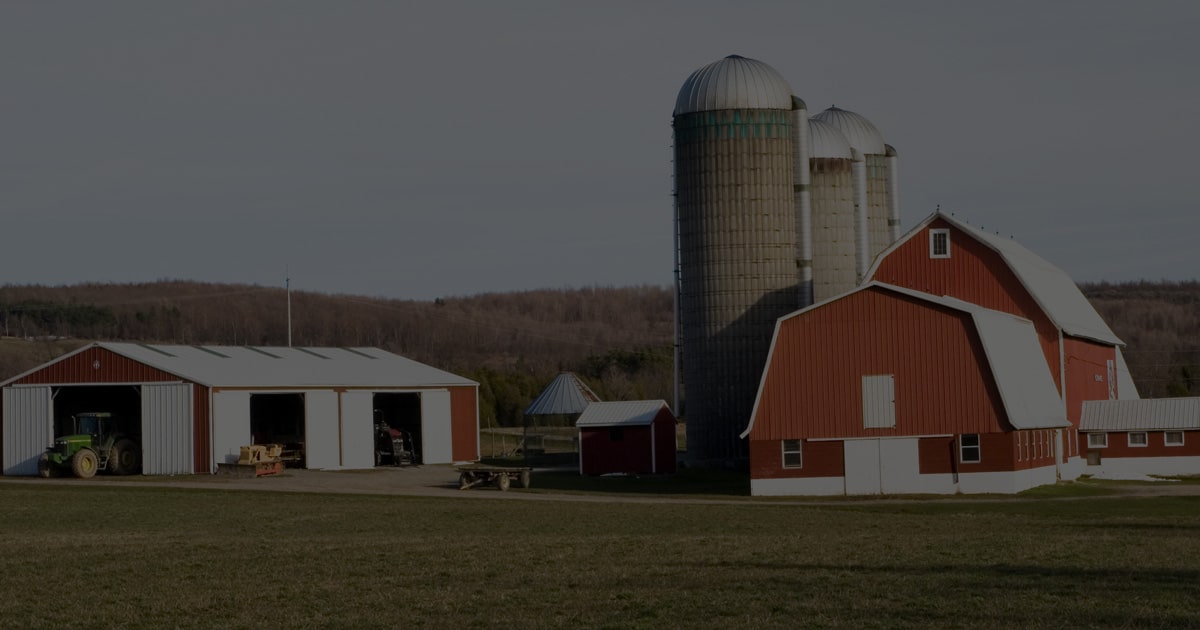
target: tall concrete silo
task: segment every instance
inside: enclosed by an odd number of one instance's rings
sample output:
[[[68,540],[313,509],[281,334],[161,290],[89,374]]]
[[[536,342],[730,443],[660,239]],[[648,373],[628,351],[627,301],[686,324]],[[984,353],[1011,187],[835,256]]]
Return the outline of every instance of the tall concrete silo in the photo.
[[[810,194],[812,210],[811,228],[812,232],[814,277],[813,292],[815,301],[822,301],[849,291],[857,285],[856,270],[856,224],[852,170],[853,151],[845,136],[834,127],[813,117],[808,121],[810,132]]]
[[[793,178],[792,89],[776,70],[756,60],[731,55],[692,72],[681,88],[673,111],[678,319],[686,406],[688,459],[697,465],[717,465],[745,459],[745,442],[738,437],[750,413],[776,319],[797,308],[797,208]]]
[[[885,144],[879,131],[869,120],[858,114],[834,106],[812,117],[841,131],[855,153],[852,164],[856,210],[856,285],[876,255],[892,243],[899,235],[899,214],[896,179],[897,154],[893,148]]]

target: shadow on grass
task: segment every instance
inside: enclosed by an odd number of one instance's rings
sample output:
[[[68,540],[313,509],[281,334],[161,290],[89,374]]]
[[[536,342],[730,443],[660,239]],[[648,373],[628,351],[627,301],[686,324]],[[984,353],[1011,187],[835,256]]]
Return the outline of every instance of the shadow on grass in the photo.
[[[698,496],[749,497],[750,491],[749,476],[743,472],[722,470],[684,469],[674,474],[666,475],[635,475],[604,477],[581,476],[576,470],[565,470],[538,471],[534,476],[533,489],[563,492],[644,495],[677,495]]]

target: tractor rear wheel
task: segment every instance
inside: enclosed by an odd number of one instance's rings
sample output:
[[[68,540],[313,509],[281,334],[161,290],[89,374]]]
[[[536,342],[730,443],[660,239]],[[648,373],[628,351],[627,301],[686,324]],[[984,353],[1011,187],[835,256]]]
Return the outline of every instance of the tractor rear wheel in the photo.
[[[506,491],[509,489],[511,481],[507,473],[503,472],[499,472],[495,480],[495,483],[498,489],[502,491]]]
[[[111,451],[108,465],[108,469],[112,474],[123,475],[135,474],[140,465],[140,453],[138,447],[132,440],[126,439],[122,439],[115,444]]]
[[[48,453],[42,453],[39,458],[38,463],[38,471],[40,476],[44,478],[48,478],[52,476],[53,470]]]
[[[98,458],[96,453],[90,449],[83,448],[75,453],[71,460],[72,471],[76,477],[85,479],[94,477],[98,468]]]

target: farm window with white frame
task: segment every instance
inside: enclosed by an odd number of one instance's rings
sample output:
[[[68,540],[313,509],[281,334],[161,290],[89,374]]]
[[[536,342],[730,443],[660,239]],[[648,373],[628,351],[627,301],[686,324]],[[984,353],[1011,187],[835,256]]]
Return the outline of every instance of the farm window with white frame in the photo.
[[[1148,444],[1148,437],[1146,432],[1128,432],[1128,447],[1146,447]]]
[[[930,243],[930,258],[941,259],[946,258],[950,258],[950,230],[946,229],[932,229],[929,231]]]
[[[959,442],[960,444],[960,462],[965,463],[979,463],[981,459],[980,435],[976,434],[965,434],[960,436]]]
[[[782,440],[782,456],[783,468],[802,468],[802,440],[795,439],[793,440]]]
[[[1184,446],[1184,435],[1182,431],[1166,431],[1164,434],[1164,442],[1165,446]]]
[[[1107,433],[1087,433],[1088,448],[1103,448],[1107,447]]]

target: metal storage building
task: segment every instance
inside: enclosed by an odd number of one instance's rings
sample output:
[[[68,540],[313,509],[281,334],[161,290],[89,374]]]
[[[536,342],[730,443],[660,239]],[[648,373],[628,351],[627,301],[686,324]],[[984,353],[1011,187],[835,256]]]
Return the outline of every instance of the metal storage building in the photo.
[[[598,475],[614,473],[647,474],[674,473],[676,469],[676,419],[666,402],[660,400],[592,402],[575,422],[579,432],[579,459],[580,473],[584,475]]]
[[[103,342],[91,344],[0,384],[2,398],[3,473],[7,475],[37,474],[36,459],[54,440],[56,429],[75,412],[108,411],[139,419],[144,474],[215,473],[218,464],[236,462],[242,445],[297,439],[307,468],[369,468],[374,466],[374,429],[378,418],[412,434],[421,462],[438,463],[478,460],[477,382],[374,348],[316,348],[159,345]]]
[[[1200,475],[1200,397],[1183,398],[1087,401],[1083,403],[1080,426],[1087,465],[1086,473],[1116,478],[1147,475]]]

